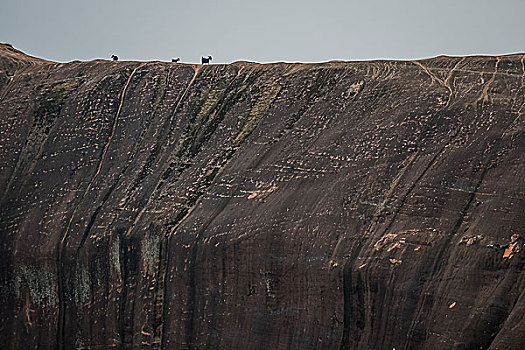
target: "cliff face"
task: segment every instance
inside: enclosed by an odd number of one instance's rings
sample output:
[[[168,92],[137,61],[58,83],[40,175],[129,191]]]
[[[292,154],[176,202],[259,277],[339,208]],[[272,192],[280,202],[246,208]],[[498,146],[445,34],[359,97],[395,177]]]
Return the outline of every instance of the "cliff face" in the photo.
[[[524,147],[525,75],[524,56],[439,58],[414,62],[389,61],[312,64],[235,64],[206,66],[181,64],[95,61],[61,64],[35,59],[2,44],[0,51],[1,338],[6,348],[100,348],[345,349],[525,349],[524,197],[525,180]]]

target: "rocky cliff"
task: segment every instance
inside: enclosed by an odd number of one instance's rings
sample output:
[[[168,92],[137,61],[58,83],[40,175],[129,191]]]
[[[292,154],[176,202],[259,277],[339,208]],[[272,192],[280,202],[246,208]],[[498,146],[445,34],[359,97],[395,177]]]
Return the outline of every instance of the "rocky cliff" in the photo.
[[[525,174],[524,151],[525,71],[523,54],[498,57],[442,57],[418,61],[333,62],[320,64],[257,64],[244,62],[207,66],[184,64],[95,61],[60,64],[30,57],[6,45],[0,46],[0,222],[1,312],[0,333],[4,349],[65,349],[148,348],[159,349],[525,349]]]

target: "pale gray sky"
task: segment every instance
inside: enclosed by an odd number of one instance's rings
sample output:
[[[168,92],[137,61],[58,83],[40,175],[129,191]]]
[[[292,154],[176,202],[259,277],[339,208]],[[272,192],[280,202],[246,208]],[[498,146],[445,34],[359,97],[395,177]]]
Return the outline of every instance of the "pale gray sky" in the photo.
[[[32,55],[62,62],[78,59],[108,58],[115,53],[123,60],[169,60],[173,57],[181,57],[183,62],[198,62],[202,55],[212,55],[215,63],[226,63],[241,60],[264,62],[286,61],[291,62],[307,62],[385,58],[408,59],[447,55],[499,54],[525,52],[525,0],[268,0],[262,1],[236,0],[0,0],[0,42],[6,42],[23,51]]]

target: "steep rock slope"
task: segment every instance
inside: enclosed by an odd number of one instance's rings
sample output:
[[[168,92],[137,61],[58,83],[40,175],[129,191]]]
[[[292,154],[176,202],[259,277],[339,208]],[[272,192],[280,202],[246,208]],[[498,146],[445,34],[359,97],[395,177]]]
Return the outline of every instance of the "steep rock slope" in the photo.
[[[94,61],[59,64],[29,57],[5,44],[0,47],[1,338],[7,348],[100,348],[345,349],[525,349],[524,197],[525,179],[524,151],[525,71],[523,54],[498,57],[442,57],[414,62],[387,61],[311,64],[255,64],[243,62],[206,66],[184,64]]]

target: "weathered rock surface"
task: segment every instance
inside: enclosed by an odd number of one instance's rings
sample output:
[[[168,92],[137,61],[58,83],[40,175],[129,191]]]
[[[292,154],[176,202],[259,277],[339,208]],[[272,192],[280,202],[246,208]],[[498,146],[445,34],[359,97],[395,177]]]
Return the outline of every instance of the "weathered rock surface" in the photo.
[[[166,348],[277,349],[525,349],[525,219],[525,174],[524,151],[525,71],[523,54],[498,57],[442,57],[414,62],[387,61],[313,64],[254,64],[245,62],[206,66],[181,64],[95,61],[59,64],[29,57],[6,45],[0,46],[0,155],[1,309],[0,336],[3,348],[42,349]]]

